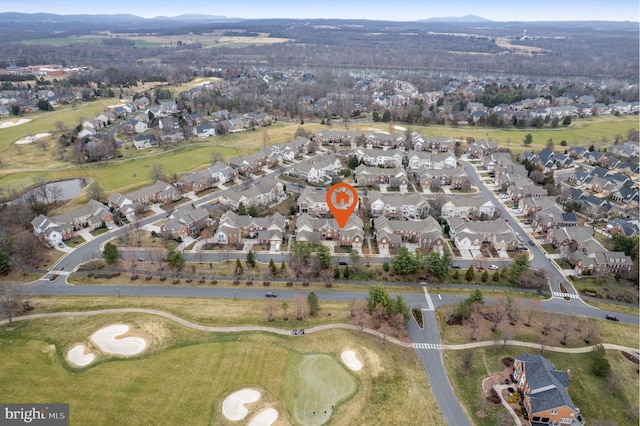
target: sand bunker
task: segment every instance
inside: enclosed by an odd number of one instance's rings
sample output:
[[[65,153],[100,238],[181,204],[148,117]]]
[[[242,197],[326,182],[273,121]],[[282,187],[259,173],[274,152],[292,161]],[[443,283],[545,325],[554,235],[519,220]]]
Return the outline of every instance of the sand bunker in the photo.
[[[53,134],[49,133],[39,133],[39,134],[28,136],[15,142],[17,144],[29,144],[37,140],[42,138],[51,136]]]
[[[86,354],[85,351],[85,346],[81,344],[78,344],[68,351],[67,356],[70,362],[78,366],[83,367],[93,362],[95,358],[95,355],[90,353]]]
[[[144,350],[146,346],[146,339],[139,337],[129,336],[117,339],[116,337],[128,332],[129,326],[121,324],[117,325],[112,325],[99,330],[91,336],[91,340],[104,352],[120,355],[134,355],[138,354]]]
[[[261,397],[261,393],[256,390],[247,388],[237,391],[230,395],[223,401],[222,408],[222,413],[228,420],[235,421],[241,420],[248,415],[248,411],[244,404],[249,404],[258,401]],[[255,423],[259,425],[264,423]]]
[[[0,128],[6,128],[21,125],[31,121],[31,119],[19,119],[17,120],[16,120],[4,122],[0,124]]]
[[[354,371],[359,371],[362,367],[362,363],[358,360],[354,351],[352,350],[347,350],[341,353],[341,357],[342,361],[347,365],[347,367]]]
[[[278,411],[273,408],[269,408],[264,410],[259,413],[249,422],[248,426],[270,426],[277,420],[278,416]]]

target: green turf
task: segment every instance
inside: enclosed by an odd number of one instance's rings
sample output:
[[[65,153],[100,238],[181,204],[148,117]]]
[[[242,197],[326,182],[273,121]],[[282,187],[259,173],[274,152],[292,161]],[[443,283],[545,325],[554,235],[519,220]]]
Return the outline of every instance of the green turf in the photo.
[[[308,425],[316,425],[324,423],[331,414],[332,408],[347,399],[356,391],[357,385],[355,378],[340,365],[336,359],[325,354],[313,354],[302,357],[295,372],[290,372],[293,376],[292,380],[293,386],[286,390],[292,393],[289,397],[293,400],[292,414],[298,423]]]
[[[335,410],[326,416],[334,424],[379,424],[380,419],[393,419],[401,424],[444,424],[421,366],[414,352],[387,344],[372,336],[345,330],[330,330],[299,336],[282,336],[261,332],[235,333],[212,333],[193,330],[160,317],[142,314],[107,314],[90,317],[66,317],[24,321],[0,327],[0,385],[3,402],[59,402],[70,403],[71,425],[99,424],[113,425],[239,424],[226,421],[221,412],[222,401],[230,394],[243,388],[253,388],[262,392],[262,400],[249,407],[250,414],[243,424],[265,407],[275,407],[283,424],[322,424],[319,421],[298,422],[298,412],[314,402],[323,406],[335,405]],[[145,337],[150,344],[142,355],[125,358],[101,354],[90,344],[89,336],[99,328],[120,322],[130,326],[130,334]],[[79,343],[87,345],[99,358],[86,368],[73,368],[66,360],[67,350]],[[355,350],[365,359],[363,370],[353,374],[342,365],[338,355],[347,348]],[[377,380],[388,375],[398,378],[401,383]]]
[[[614,391],[607,391],[607,379],[596,377],[590,372],[591,354],[567,354],[546,352],[543,356],[553,363],[558,370],[565,371],[570,368],[572,374],[569,387],[569,393],[575,406],[579,407],[588,424],[609,424],[604,422],[609,421],[613,424],[624,425],[638,424],[638,384],[637,365],[625,359],[619,352],[608,351],[607,356],[617,377],[617,383]],[[460,368],[463,351],[445,351],[445,366],[455,392],[475,424],[493,426],[499,423],[498,418],[507,418],[505,409],[501,406],[495,406],[487,402],[481,397],[480,384],[483,378],[487,377],[491,372],[502,371],[503,367],[499,359],[505,356],[515,357],[522,353],[538,353],[529,348],[523,348],[497,346],[491,349],[479,348],[473,350],[473,361],[471,371],[467,374],[462,374]],[[482,413],[484,417],[477,414]]]

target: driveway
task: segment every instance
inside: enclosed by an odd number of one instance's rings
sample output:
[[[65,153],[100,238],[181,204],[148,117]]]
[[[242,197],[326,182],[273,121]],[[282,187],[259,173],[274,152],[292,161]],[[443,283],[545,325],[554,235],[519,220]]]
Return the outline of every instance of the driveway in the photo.
[[[86,240],[84,241],[92,241],[95,237],[92,235],[88,229],[82,229],[76,232]]]

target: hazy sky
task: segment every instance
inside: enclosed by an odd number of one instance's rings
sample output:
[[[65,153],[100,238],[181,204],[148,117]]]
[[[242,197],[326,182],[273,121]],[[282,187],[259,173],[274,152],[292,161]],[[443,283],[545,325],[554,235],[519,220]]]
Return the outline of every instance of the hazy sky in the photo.
[[[21,2],[2,0],[0,4],[0,12],[23,12],[28,13],[43,12],[65,14],[127,13],[145,17],[174,16],[186,13],[198,13],[250,19],[255,18],[330,18],[411,21],[433,17],[475,15],[496,21],[534,21],[585,20],[640,21],[639,0],[453,0],[324,0],[320,1],[306,0],[277,0],[273,1],[257,0],[190,0],[186,1],[166,0],[118,0],[98,1],[76,0],[27,0]]]

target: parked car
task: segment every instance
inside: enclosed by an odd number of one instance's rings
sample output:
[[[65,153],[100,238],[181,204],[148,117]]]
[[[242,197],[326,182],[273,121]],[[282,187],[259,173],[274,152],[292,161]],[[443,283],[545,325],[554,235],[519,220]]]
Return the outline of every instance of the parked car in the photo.
[[[457,265],[451,265],[451,269],[461,269],[461,266]]]
[[[266,295],[266,297],[273,297],[273,298],[277,297],[277,293],[275,292],[267,292]]]
[[[58,247],[60,248],[64,248],[65,246],[65,244],[63,243],[58,243]]]
[[[533,241],[531,240],[530,239],[528,243],[530,246],[534,246],[535,245]]]
[[[499,268],[500,267],[494,264],[491,265],[487,268],[490,270],[498,270]]]
[[[619,319],[614,315],[607,314],[606,317],[607,320],[615,321],[619,321]]]
[[[143,262],[145,259],[144,257],[139,257],[138,256],[137,261]]]
[[[347,265],[350,264],[346,261],[339,261],[339,265],[344,265],[342,266]]]

